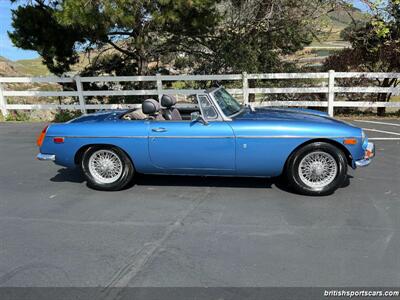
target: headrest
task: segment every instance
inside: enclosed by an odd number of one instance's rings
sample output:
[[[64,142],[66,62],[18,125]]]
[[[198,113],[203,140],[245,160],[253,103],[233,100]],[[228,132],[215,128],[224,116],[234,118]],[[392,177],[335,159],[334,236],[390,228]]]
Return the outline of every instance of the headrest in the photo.
[[[159,112],[160,108],[161,108],[159,102],[153,99],[146,99],[142,104],[142,111],[143,113],[148,115],[152,115],[158,112]]]
[[[175,105],[176,103],[177,102],[175,97],[171,95],[163,95],[161,99],[161,106],[168,108],[169,108]]]

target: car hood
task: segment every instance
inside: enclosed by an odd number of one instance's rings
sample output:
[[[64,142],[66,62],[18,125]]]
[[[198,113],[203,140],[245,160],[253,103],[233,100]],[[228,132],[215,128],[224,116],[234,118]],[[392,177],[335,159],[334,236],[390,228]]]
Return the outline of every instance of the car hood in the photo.
[[[254,111],[246,107],[242,112],[232,118],[235,120],[271,120],[294,121],[300,121],[323,122],[342,122],[329,117],[329,115],[323,112],[308,109],[288,108],[281,108],[259,107],[255,108]]]

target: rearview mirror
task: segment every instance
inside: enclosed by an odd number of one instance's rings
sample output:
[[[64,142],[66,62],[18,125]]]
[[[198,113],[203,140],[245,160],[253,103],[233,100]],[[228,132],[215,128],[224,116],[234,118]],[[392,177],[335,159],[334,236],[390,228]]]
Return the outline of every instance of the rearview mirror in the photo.
[[[199,122],[205,125],[208,125],[208,121],[205,120],[202,115],[198,112],[192,112],[191,115],[191,121],[194,122]]]

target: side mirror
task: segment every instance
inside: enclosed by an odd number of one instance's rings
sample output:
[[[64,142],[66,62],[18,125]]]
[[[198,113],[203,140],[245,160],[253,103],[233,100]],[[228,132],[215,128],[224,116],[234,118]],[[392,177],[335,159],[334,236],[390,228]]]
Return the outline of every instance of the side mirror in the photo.
[[[208,121],[204,119],[202,115],[198,112],[192,112],[191,115],[191,121],[194,122],[199,122],[203,124],[204,125],[208,125]]]

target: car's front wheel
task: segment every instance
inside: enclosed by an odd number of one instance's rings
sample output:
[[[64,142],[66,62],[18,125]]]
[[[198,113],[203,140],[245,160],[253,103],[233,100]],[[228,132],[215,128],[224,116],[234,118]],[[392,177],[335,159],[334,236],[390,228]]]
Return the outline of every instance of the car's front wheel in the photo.
[[[83,172],[89,186],[95,189],[113,191],[120,190],[127,186],[131,181],[134,175],[134,168],[130,159],[123,151],[116,147],[108,146],[94,146],[87,149],[82,156],[81,165]]]
[[[347,175],[347,161],[343,151],[331,144],[323,142],[314,142],[303,147],[296,151],[288,160],[286,172],[290,184],[298,193],[309,195],[327,195],[332,193],[338,188],[343,185]]]

